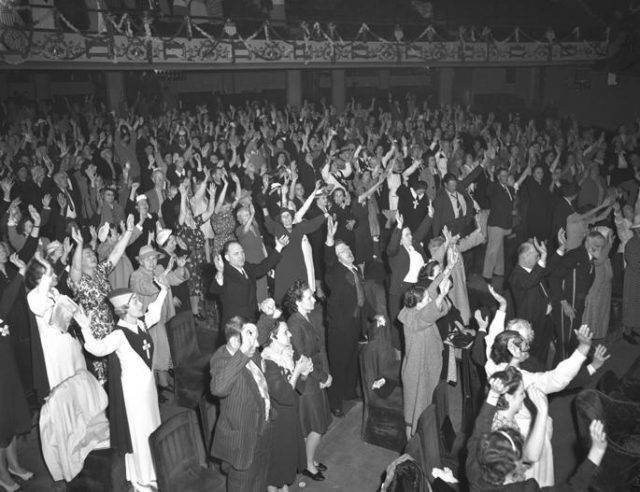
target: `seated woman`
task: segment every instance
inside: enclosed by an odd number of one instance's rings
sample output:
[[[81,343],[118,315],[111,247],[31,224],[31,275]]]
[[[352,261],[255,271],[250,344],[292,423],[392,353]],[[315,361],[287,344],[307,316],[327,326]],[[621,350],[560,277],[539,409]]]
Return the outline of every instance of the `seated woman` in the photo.
[[[25,286],[28,291],[27,298],[28,304],[35,317],[39,332],[50,390],[66,379],[74,375],[77,370],[87,368],[80,342],[68,332],[72,311],[75,304],[66,296],[60,294],[56,287],[58,280],[50,263],[37,253],[35,259],[30,262],[25,273]]]
[[[550,491],[577,492],[587,490],[601,462],[607,447],[607,439],[602,422],[593,420],[590,427],[592,445],[587,458],[568,482],[558,486],[542,487],[534,478],[524,479],[526,453],[524,439],[519,432],[509,427],[491,430],[500,400],[505,401],[507,391],[500,377],[495,377],[490,380],[491,388],[475,424],[474,431],[467,444],[468,454],[466,465],[466,471],[469,490],[473,492],[523,492]],[[512,396],[512,403],[517,403]]]
[[[160,288],[157,298],[149,304],[145,313],[143,302],[136,293],[129,289],[119,289],[111,292],[108,297],[119,320],[114,330],[102,339],[95,338],[91,328],[92,318],[85,316],[76,316],[85,340],[85,348],[94,355],[101,357],[114,353],[118,356],[109,358],[110,381],[110,410],[111,446],[125,453],[126,476],[136,491],[149,491],[157,489],[156,475],[149,445],[149,436],[161,424],[156,385],[152,369],[153,349],[153,342],[148,330],[160,321],[163,304],[168,292],[168,285],[164,278],[160,277],[156,279]]]
[[[294,482],[298,471],[306,468],[306,454],[299,416],[299,392],[303,391],[306,378],[313,369],[313,362],[303,354],[294,363],[294,355],[291,343],[291,335],[285,322],[281,321],[272,325],[262,356],[264,363],[264,371],[269,391],[269,395],[277,416],[272,428],[272,433],[269,468],[267,481],[269,492],[288,492],[288,486]]]

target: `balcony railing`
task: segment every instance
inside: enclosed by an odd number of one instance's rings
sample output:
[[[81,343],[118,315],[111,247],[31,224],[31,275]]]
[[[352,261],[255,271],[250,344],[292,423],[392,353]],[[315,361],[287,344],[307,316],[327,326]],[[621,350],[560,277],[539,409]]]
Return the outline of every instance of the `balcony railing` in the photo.
[[[315,24],[303,22],[295,24],[275,23],[266,20],[259,24],[248,22],[236,23],[232,21],[205,17],[155,17],[148,12],[127,12],[119,14],[98,10],[89,11],[88,16],[94,16],[91,29],[80,29],[56,8],[38,7],[39,17],[25,25],[20,19],[1,16],[5,25],[0,25],[0,64],[37,66],[43,64],[69,68],[68,62],[91,66],[107,64],[124,68],[157,68],[190,64],[213,68],[331,66],[340,67],[359,65],[385,66],[402,65],[422,66],[555,64],[591,62],[606,58],[609,41],[608,30],[584,39],[578,27],[564,33],[556,33],[550,28],[524,31],[515,26],[507,32],[504,28],[460,28],[456,31],[415,23],[406,26],[390,25]]]

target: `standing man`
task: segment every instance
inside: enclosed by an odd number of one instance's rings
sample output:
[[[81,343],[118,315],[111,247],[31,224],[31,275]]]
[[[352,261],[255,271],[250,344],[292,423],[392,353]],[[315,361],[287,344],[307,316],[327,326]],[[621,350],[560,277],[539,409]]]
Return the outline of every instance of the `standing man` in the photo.
[[[211,393],[220,398],[220,414],[212,445],[212,455],[223,462],[222,470],[227,476],[227,492],[262,492],[267,489],[268,453],[270,446],[270,422],[271,404],[266,380],[261,367],[260,357],[254,358],[255,353],[258,346],[256,325],[246,322],[238,315],[226,321],[225,327],[226,345],[221,346],[214,354],[210,362],[211,381],[210,386]]]
[[[246,263],[244,248],[237,240],[231,240],[224,245],[222,252],[226,261],[227,267],[221,255],[217,255],[213,260],[217,271],[215,278],[210,287],[210,292],[220,296],[222,309],[221,324],[224,325],[227,321],[235,316],[241,316],[250,321],[254,322],[257,318],[258,306],[256,290],[256,280],[266,275],[281,259],[280,251],[287,245],[289,240],[286,235],[276,239],[276,248],[263,260],[257,264]]]
[[[559,233],[560,248],[556,252],[561,257],[549,275],[549,283],[553,305],[556,335],[557,355],[558,360],[564,360],[570,352],[573,344],[573,330],[580,326],[585,306],[585,300],[595,276],[595,268],[594,263],[600,256],[606,240],[599,232],[590,232],[584,241],[583,245],[564,253],[566,237]]]
[[[358,377],[358,343],[363,330],[363,323],[367,318],[367,314],[370,309],[366,301],[363,275],[354,263],[354,256],[349,246],[343,242],[335,243],[334,237],[339,226],[330,216],[327,226],[327,238],[325,244],[326,283],[329,290],[327,308],[328,329],[327,350],[333,383],[328,392],[332,413],[339,418],[344,416],[342,405],[344,400],[355,398],[355,390]]]
[[[544,243],[539,243],[536,238],[523,244],[518,248],[518,263],[510,275],[509,283],[515,304],[515,316],[526,320],[531,324],[535,334],[530,351],[541,363],[545,364],[553,332],[553,324],[550,316],[552,309],[549,287],[545,283],[545,276],[549,270],[546,265],[547,259],[547,250]],[[555,258],[559,258],[556,254]]]
[[[501,168],[496,171],[496,180],[489,183],[487,193],[490,203],[490,210],[488,219],[487,244],[483,270],[483,277],[490,285],[494,275],[502,277],[505,272],[504,243],[505,237],[511,233],[513,218],[514,190],[508,187],[508,169]]]

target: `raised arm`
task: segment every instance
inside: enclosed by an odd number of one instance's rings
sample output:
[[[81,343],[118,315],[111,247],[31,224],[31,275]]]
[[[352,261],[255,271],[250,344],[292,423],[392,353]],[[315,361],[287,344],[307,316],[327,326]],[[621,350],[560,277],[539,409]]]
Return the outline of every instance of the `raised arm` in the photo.
[[[129,244],[129,240],[133,232],[134,226],[134,219],[133,215],[129,215],[127,219],[126,229],[114,247],[108,258],[108,260],[114,268],[124,253],[126,248]]]

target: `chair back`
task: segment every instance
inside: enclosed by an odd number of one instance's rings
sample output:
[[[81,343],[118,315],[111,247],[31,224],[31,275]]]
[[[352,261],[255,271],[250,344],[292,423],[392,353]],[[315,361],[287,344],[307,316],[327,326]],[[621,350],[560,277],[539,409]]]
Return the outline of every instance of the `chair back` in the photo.
[[[206,464],[204,450],[198,426],[196,413],[192,410],[185,410],[166,421],[150,435],[149,442],[155,466],[159,490],[168,492],[180,490],[180,485],[186,475],[193,475],[193,471],[203,468]]]
[[[617,400],[598,391],[589,389],[581,391],[575,401],[579,437],[587,448],[591,443],[589,428],[591,421],[598,419],[604,423],[607,434],[608,447],[591,490],[600,492],[629,491],[640,491],[640,403],[629,401]]]
[[[168,321],[167,326],[167,335],[172,359],[175,367],[181,367],[187,365],[189,361],[199,357],[200,355],[195,327],[195,322],[193,314],[189,311],[179,313]]]

